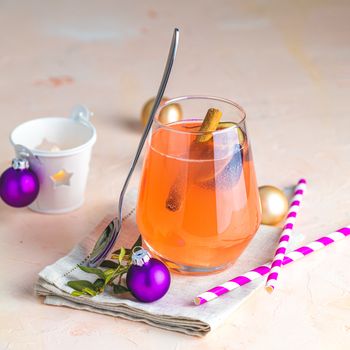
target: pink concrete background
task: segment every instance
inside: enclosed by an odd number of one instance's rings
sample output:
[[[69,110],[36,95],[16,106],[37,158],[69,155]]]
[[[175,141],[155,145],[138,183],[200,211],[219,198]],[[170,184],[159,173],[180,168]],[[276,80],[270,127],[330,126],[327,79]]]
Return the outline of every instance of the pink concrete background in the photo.
[[[95,112],[94,122],[99,138],[94,150],[85,206],[78,211],[62,216],[45,216],[25,210],[14,210],[0,202],[0,349],[95,349],[99,346],[129,349],[281,349],[350,349],[350,265],[349,242],[344,241],[297,264],[281,275],[279,289],[271,296],[261,289],[220,328],[203,339],[196,339],[155,329],[145,325],[83,312],[45,306],[32,292],[38,271],[66,253],[101,220],[107,210],[113,207],[140,135],[139,113],[144,102],[157,91],[172,30],[175,25],[181,29],[181,43],[175,68],[166,94],[171,97],[190,93],[219,95],[236,101],[246,108],[259,184],[271,184],[281,187],[289,186],[302,176],[309,180],[309,190],[295,228],[309,240],[350,223],[350,144],[349,140],[350,120],[350,5],[349,1],[259,1],[56,1],[28,1],[0,1],[0,168],[5,169],[14,155],[7,136],[18,123],[41,116],[67,115],[74,104],[84,103]]]

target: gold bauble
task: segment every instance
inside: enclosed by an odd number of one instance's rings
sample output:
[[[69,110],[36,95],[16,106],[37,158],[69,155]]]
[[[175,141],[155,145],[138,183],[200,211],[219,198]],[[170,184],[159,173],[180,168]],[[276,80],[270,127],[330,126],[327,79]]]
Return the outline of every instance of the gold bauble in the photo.
[[[159,115],[158,120],[163,124],[167,124],[171,123],[176,122],[182,119],[182,110],[180,105],[176,103],[172,103],[162,108],[162,109]]]
[[[182,112],[181,107],[178,103],[173,103],[163,108],[160,113],[158,119],[162,124],[167,124],[178,121],[182,119]],[[146,126],[147,122],[155,101],[155,98],[152,98],[147,101],[143,107],[141,114],[141,120],[143,125]],[[161,101],[160,106],[164,105],[169,99],[167,97],[163,97]]]
[[[150,99],[144,104],[144,105],[142,109],[141,116],[141,121],[144,127],[146,125],[152,109],[155,101],[155,97],[154,97]],[[161,101],[160,106],[164,105],[169,99],[167,97],[163,97]]]
[[[273,186],[259,186],[259,192],[262,210],[262,218],[261,223],[268,225],[274,225],[279,223],[285,216],[288,210],[288,200],[284,192],[277,188]]]

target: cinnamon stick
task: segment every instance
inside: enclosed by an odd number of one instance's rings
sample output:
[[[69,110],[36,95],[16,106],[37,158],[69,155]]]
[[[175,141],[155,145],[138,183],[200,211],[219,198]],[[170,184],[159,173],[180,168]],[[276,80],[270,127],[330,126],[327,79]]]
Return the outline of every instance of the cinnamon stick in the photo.
[[[207,112],[205,117],[202,123],[199,131],[204,133],[197,136],[195,140],[190,147],[190,156],[195,147],[196,148],[201,147],[200,144],[208,141],[212,138],[212,134],[217,128],[220,122],[223,113],[219,110],[214,108],[210,108]],[[171,211],[176,211],[180,209],[183,197],[184,183],[183,174],[179,174],[174,182],[171,187],[168,195],[166,201],[166,208]]]
[[[205,131],[205,134],[199,135],[196,137],[196,142],[204,142],[209,141],[212,137],[212,133],[209,132],[214,132],[217,128],[219,124],[220,120],[222,116],[222,112],[220,110],[213,108],[209,108],[211,109],[208,109],[207,113],[202,123],[199,131],[204,133]]]
[[[172,185],[171,184],[170,190],[168,196],[166,200],[166,208],[169,210],[174,212],[180,209],[183,195],[184,185],[183,177],[180,173]]]

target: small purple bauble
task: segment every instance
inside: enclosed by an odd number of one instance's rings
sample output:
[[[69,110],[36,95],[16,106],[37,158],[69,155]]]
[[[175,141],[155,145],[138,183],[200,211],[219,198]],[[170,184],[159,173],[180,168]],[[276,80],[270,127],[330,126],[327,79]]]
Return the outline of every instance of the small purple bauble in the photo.
[[[136,299],[143,302],[153,302],[163,297],[167,292],[170,286],[171,279],[169,271],[165,264],[154,258],[150,258],[147,252],[143,249],[133,254],[133,265],[129,268],[126,279],[127,286]],[[142,254],[143,254],[143,258],[138,259]],[[135,254],[139,255],[135,259]]]
[[[27,206],[31,204],[36,198],[39,192],[39,181],[37,175],[30,169],[15,169],[10,167],[1,175],[0,180],[0,196],[5,203],[13,207],[19,208]]]

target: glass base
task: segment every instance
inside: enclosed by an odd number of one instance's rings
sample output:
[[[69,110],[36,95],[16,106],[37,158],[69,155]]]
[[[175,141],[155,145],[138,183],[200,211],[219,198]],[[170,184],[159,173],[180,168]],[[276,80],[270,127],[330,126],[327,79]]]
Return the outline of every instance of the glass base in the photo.
[[[232,265],[235,262],[233,261],[224,265],[207,267],[199,266],[190,266],[181,264],[167,259],[157,252],[144,240],[142,241],[151,254],[153,256],[164,262],[171,271],[176,272],[181,274],[194,275],[206,275],[213,274],[221,272]]]

